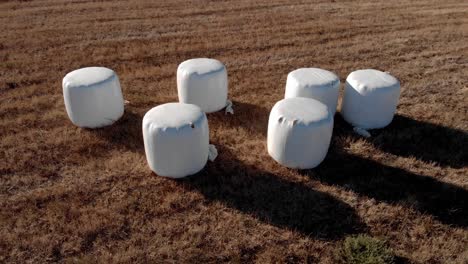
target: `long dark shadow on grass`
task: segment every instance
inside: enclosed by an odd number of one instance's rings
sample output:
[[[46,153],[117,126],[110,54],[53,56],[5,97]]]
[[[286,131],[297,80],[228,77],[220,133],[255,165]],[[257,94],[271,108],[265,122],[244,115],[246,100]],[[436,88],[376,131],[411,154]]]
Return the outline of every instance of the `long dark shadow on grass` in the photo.
[[[214,113],[208,114],[208,119],[217,123],[221,124],[226,127],[242,127],[254,135],[258,135],[259,134],[266,137],[268,122],[269,113],[269,109],[249,103],[236,101],[233,102],[234,115],[225,114],[224,110]]]
[[[443,166],[448,166],[456,168],[461,168],[468,165],[468,132],[422,121],[415,120],[405,116],[400,115],[396,115],[391,124],[383,129],[371,130],[372,137],[367,140],[381,150],[395,155],[408,157],[412,156],[418,159],[428,162],[435,162]],[[338,115],[334,118],[339,125],[344,125],[349,133],[353,133],[351,127],[345,124],[344,120]]]
[[[126,110],[123,116],[117,121],[113,124],[109,126],[97,129],[89,130],[90,132],[95,134],[100,137],[109,142],[110,145],[115,145],[122,146],[127,149],[134,151],[144,151],[143,145],[142,126],[142,120],[143,116],[137,113],[127,110]]]
[[[269,224],[298,231],[304,235],[316,238],[330,240],[339,239],[349,234],[365,231],[367,227],[360,220],[354,209],[345,203],[325,193],[317,191],[305,185],[284,180],[280,176],[269,173],[244,164],[238,160],[225,149],[221,147],[218,159],[213,163],[209,163],[201,173],[180,181],[186,188],[198,190],[210,201],[220,201],[230,207],[255,217]]]
[[[346,153],[334,147],[329,153],[324,162],[317,168],[306,172],[310,176],[318,179],[325,184],[342,186],[343,188],[351,190],[359,194],[381,201],[398,204],[416,209],[424,214],[430,214],[443,223],[461,227],[468,227],[468,191],[460,187],[439,181],[431,177],[415,174],[402,169],[384,165],[374,161]]]
[[[395,256],[395,264],[407,264],[411,263],[409,259],[405,257],[401,256]]]

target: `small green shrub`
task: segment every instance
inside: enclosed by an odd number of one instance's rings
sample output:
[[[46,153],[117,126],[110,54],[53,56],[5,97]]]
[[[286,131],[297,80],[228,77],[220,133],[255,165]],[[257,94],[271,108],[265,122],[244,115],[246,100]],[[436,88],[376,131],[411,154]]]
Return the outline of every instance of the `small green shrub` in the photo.
[[[395,257],[391,249],[389,249],[385,241],[380,240],[366,235],[359,235],[357,236],[347,237],[344,242],[341,248],[336,251],[335,255],[337,262],[341,263],[354,264],[391,264],[395,263]]]

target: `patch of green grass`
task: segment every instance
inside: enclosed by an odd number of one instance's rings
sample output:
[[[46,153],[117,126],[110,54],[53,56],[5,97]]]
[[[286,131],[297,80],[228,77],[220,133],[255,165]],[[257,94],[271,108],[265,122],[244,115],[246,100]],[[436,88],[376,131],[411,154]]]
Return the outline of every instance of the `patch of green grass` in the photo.
[[[387,246],[386,242],[366,235],[360,235],[356,236],[347,237],[344,242],[341,248],[336,251],[335,255],[337,262],[341,263],[358,264],[391,264],[395,263],[395,257],[391,249]]]

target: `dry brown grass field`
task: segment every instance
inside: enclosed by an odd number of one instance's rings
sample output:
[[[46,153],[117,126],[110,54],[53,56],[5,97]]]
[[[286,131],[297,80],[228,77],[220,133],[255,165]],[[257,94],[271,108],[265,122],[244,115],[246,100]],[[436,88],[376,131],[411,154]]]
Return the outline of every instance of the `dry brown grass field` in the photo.
[[[23,263],[63,262],[67,263],[222,262],[334,263],[334,252],[347,236],[364,233],[387,241],[400,263],[468,263],[468,2],[461,0],[414,0],[310,1],[299,0],[225,1],[85,1],[44,0],[40,1],[0,1],[0,262]],[[384,129],[371,131],[372,138],[357,137],[337,112],[331,148],[324,162],[313,170],[301,171],[284,168],[273,161],[266,152],[266,131],[269,112],[274,103],[283,97],[287,73],[299,67],[319,67],[336,72],[343,82],[351,70],[373,68],[390,72],[401,80],[402,92],[394,122]],[[170,180],[153,174],[147,166],[142,139],[141,124],[144,113],[156,105],[177,100],[176,68],[181,61],[196,57],[213,57],[225,63],[229,73],[229,96],[234,102],[235,115],[208,114],[211,142],[218,147],[219,157],[198,174],[182,180]],[[76,128],[68,119],[63,102],[61,80],[67,72],[85,66],[107,66],[118,73],[127,104],[123,118],[111,126],[95,130]]]

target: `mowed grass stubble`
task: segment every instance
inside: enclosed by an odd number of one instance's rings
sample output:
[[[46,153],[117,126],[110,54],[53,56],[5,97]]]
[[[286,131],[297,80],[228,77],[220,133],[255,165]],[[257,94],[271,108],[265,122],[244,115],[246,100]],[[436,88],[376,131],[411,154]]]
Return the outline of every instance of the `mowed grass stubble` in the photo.
[[[467,260],[467,172],[468,126],[467,103],[468,5],[462,1],[294,1],[144,1],[68,2],[45,0],[27,2],[5,1],[0,4],[0,135],[0,261],[5,262],[146,262],[312,262],[333,263],[333,254],[347,236],[363,233],[385,239],[400,260],[417,263],[462,263]],[[390,127],[372,133],[369,139],[357,137],[337,113],[331,148],[323,164],[311,171],[290,170],[275,163],[266,152],[266,131],[269,112],[274,103],[283,97],[287,73],[299,67],[318,67],[337,72],[343,83],[348,73],[356,69],[373,68],[390,72],[402,82],[402,92],[396,116]],[[156,105],[177,100],[176,71],[178,63],[193,57],[214,57],[227,65],[229,79],[229,98],[233,100],[235,115],[208,114],[211,142],[218,146],[219,158],[198,174],[183,180],[175,181],[153,175],[147,166],[142,142],[141,121],[144,113]],[[67,72],[86,66],[106,66],[118,72],[127,106],[123,118],[112,126],[96,130],[76,128],[68,119],[63,102],[61,80]]]

